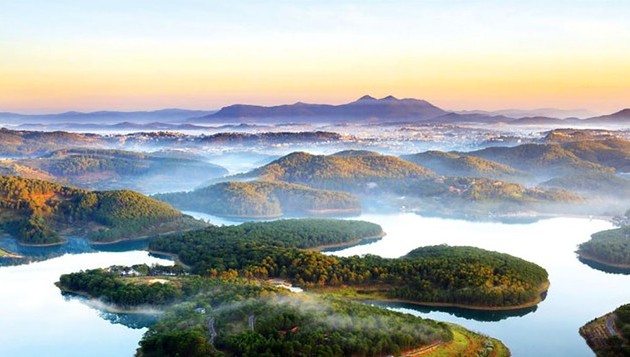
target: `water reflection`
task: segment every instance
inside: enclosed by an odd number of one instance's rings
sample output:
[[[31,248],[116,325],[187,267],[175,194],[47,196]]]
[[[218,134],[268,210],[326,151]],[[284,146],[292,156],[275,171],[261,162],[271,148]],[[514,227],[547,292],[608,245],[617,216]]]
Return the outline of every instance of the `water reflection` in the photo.
[[[132,329],[142,329],[147,328],[156,323],[159,319],[161,315],[160,313],[150,312],[127,313],[108,311],[104,304],[101,304],[94,300],[92,300],[80,295],[68,292],[59,292],[63,297],[64,301],[70,302],[71,301],[78,301],[85,305],[90,307],[96,311],[101,318],[113,324],[119,324]]]
[[[74,298],[65,299],[54,284],[61,274],[113,265],[156,264],[169,265],[171,261],[150,257],[146,251],[133,251],[124,253],[98,252],[82,254],[70,254],[40,262],[16,266],[8,266],[0,267],[0,283],[2,290],[0,297],[0,306],[4,306],[0,323],[0,344],[2,348],[0,355],[14,357],[29,356],[47,356],[82,357],[88,354],[92,357],[104,356],[129,356],[133,354],[141,337],[145,330],[140,321],[133,321],[133,316],[110,316],[99,311]]]
[[[380,224],[387,233],[383,239],[368,245],[358,246],[331,253],[340,256],[375,254],[388,258],[401,257],[417,247],[444,244],[455,246],[472,246],[513,255],[538,264],[548,271],[551,284],[547,297],[535,310],[518,312],[513,317],[500,312],[493,319],[492,314],[470,312],[457,309],[393,305],[387,308],[427,318],[459,324],[467,328],[502,340],[510,349],[515,356],[593,356],[592,352],[578,333],[579,326],[614,309],[622,304],[630,302],[630,286],[627,275],[606,273],[581,263],[574,253],[578,245],[590,239],[591,233],[612,228],[611,222],[574,218],[557,218],[542,220],[532,224],[485,222],[476,222],[420,216],[410,213],[394,215],[364,215],[358,218]]]
[[[126,313],[114,313],[101,311],[99,314],[100,317],[108,321],[113,324],[120,324],[132,329],[143,329],[147,328],[156,323],[159,319],[161,315],[157,314],[152,314],[136,313],[132,314]]]
[[[0,266],[7,265],[13,265],[22,264],[49,259],[67,254],[76,254],[96,251],[90,245],[86,239],[81,237],[66,237],[67,242],[62,244],[50,246],[27,246],[18,244],[14,237],[5,236],[0,239],[0,248],[4,249],[15,254],[22,256],[22,258],[8,258],[0,259]]]
[[[607,273],[611,274],[615,274],[630,275],[630,268],[624,268],[608,266],[598,262],[578,257],[577,259],[582,263],[594,269]],[[630,296],[629,299],[630,301]]]
[[[8,236],[4,236],[0,238],[0,248],[21,256],[20,258],[0,258],[0,266],[4,266],[24,264],[50,259],[68,254],[77,254],[99,252],[122,252],[138,250],[146,250],[151,239],[150,238],[124,241],[110,244],[91,244],[86,238],[73,236],[65,237],[67,241],[62,244],[50,246],[29,246],[18,244],[15,238]]]
[[[398,302],[366,301],[371,305],[383,307],[391,309],[401,309],[412,310],[420,314],[428,314],[434,312],[444,312],[463,319],[479,321],[500,321],[512,317],[521,317],[534,312],[538,309],[537,306],[506,311],[491,311],[475,310],[456,307],[443,307],[427,306],[415,304]]]

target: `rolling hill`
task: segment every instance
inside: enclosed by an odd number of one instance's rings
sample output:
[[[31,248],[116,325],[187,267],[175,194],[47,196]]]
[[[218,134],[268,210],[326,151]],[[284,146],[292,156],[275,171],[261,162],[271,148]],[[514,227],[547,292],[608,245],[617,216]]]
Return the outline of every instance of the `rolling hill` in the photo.
[[[29,168],[56,178],[57,181],[68,183],[82,188],[103,190],[110,189],[131,189],[143,192],[154,192],[158,190],[189,189],[209,179],[225,175],[229,172],[220,166],[193,159],[160,157],[142,153],[118,150],[94,149],[64,149],[36,159],[22,159],[13,161],[16,165]]]
[[[430,169],[443,176],[458,176],[481,177],[504,180],[517,179],[526,174],[506,165],[477,157],[460,153],[436,151],[428,151],[426,152],[401,156],[402,159]]]
[[[241,176],[243,178],[250,177],[270,181],[281,181],[299,184],[322,189],[360,191],[368,190],[385,189],[387,184],[413,179],[428,179],[436,176],[432,171],[395,157],[366,151],[347,151],[329,155],[314,155],[303,152],[294,152],[270,163]]]
[[[110,242],[169,232],[178,231],[203,226],[203,223],[184,216],[169,205],[128,190],[95,192],[67,187],[45,181],[11,176],[0,176],[0,227],[6,232],[16,237],[20,243],[39,245],[63,243],[62,235],[85,235],[94,242]]]
[[[580,174],[591,172],[614,172],[614,169],[602,165],[598,163],[588,161],[581,158],[571,151],[558,144],[526,144],[513,147],[492,147],[467,153],[466,154],[497,162],[526,172],[542,181],[561,176]]]
[[[220,216],[268,218],[289,215],[358,214],[361,210],[358,198],[347,193],[313,189],[305,186],[280,182],[225,182],[188,192],[183,192],[160,194],[153,197],[171,204],[179,209],[197,211]]]

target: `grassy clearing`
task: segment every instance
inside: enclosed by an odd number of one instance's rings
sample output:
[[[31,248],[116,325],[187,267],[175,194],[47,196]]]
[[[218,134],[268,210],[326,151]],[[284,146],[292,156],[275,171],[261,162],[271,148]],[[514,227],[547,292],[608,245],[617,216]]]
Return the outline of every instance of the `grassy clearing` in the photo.
[[[469,331],[458,325],[448,324],[453,334],[453,340],[423,354],[423,356],[436,357],[467,356],[506,357],[511,355],[509,350],[503,343],[498,340]]]

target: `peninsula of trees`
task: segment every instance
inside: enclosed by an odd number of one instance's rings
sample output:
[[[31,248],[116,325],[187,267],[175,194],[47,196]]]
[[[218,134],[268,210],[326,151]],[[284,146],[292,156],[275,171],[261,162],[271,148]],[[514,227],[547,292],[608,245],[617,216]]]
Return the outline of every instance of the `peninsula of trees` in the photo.
[[[167,204],[128,190],[114,191],[89,191],[63,186],[45,181],[9,176],[0,176],[0,228],[15,237],[20,243],[38,245],[58,244],[64,241],[61,235],[72,234],[86,235],[92,242],[104,243],[202,227],[204,224],[182,214]]]
[[[149,328],[140,342],[136,356],[157,356],[174,355],[197,356],[232,355],[245,356],[274,355],[352,355],[375,356],[386,354],[399,355],[404,352],[428,349],[442,349],[450,351],[462,347],[453,340],[457,334],[469,342],[463,347],[480,355],[508,356],[510,352],[500,341],[477,335],[458,327],[326,295],[294,294],[265,282],[225,276],[216,278],[182,274],[181,268],[139,265],[131,267],[113,267],[63,275],[57,284],[63,291],[86,295],[116,306],[131,309],[141,306],[149,306],[165,311],[158,322]]]
[[[535,264],[507,255],[470,247],[456,247],[440,246],[419,248],[398,259],[387,259],[372,255],[346,258],[325,255],[312,249],[324,245],[335,244],[381,233],[378,226],[363,222],[320,220],[285,220],[274,222],[252,223],[226,227],[211,227],[178,235],[157,238],[150,243],[149,249],[175,255],[196,274],[215,276],[227,275],[253,279],[282,278],[304,288],[330,288],[337,289],[349,287],[386,299],[400,299],[421,303],[435,303],[467,306],[473,308],[490,308],[509,309],[537,304],[548,285],[547,272]]]
[[[577,252],[580,258],[587,261],[591,261],[611,267],[616,268],[630,269],[630,226],[624,226],[619,228],[598,232],[592,235],[590,240],[579,245]]]

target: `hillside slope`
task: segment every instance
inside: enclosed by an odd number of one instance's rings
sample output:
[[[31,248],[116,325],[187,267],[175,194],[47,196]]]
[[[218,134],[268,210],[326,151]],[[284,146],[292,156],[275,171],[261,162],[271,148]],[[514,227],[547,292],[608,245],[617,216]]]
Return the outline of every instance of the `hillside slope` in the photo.
[[[16,237],[19,242],[26,244],[54,244],[64,242],[62,235],[69,234],[87,235],[93,242],[109,242],[174,231],[178,231],[203,226],[201,222],[192,219],[183,215],[169,205],[128,190],[96,192],[67,187],[45,181],[9,176],[0,176],[0,224],[2,229]]]
[[[180,192],[155,195],[154,198],[167,202],[180,209],[196,211],[222,216],[243,217],[276,217],[286,215],[349,214],[347,213],[357,214],[361,211],[359,200],[355,196],[342,192],[313,189],[305,186],[280,182],[225,182],[188,192]]]

